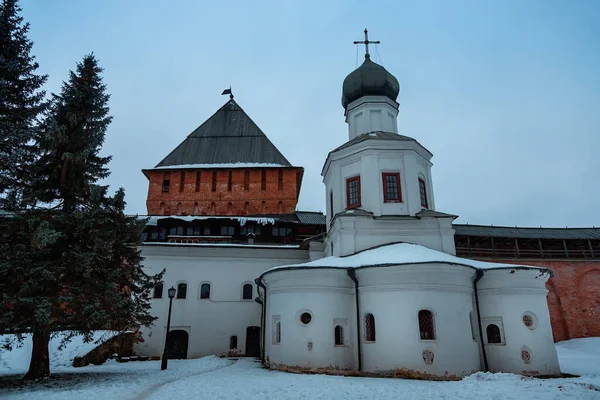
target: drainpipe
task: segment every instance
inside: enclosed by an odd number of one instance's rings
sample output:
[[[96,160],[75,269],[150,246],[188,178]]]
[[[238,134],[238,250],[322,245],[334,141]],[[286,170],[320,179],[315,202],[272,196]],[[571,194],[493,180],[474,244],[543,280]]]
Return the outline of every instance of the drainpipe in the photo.
[[[480,313],[480,309],[478,293],[477,284],[481,279],[484,275],[484,270],[476,270],[476,277],[473,284],[477,316],[477,320],[480,340],[484,364],[484,372],[489,372],[489,368],[484,340],[483,333],[481,318]]]
[[[265,362],[265,353],[266,333],[265,329],[266,325],[266,317],[267,295],[267,291],[266,287],[260,278],[256,278],[255,283],[260,287],[258,288],[263,288],[264,298],[262,302],[261,313],[261,328],[262,338],[261,355],[261,359],[264,364]]]
[[[357,345],[358,370],[358,372],[362,371],[362,356],[360,328],[361,321],[360,314],[359,289],[359,284],[354,269],[347,269],[348,276],[351,278],[354,283],[355,287],[355,297],[356,305],[355,303],[356,311],[356,323]]]

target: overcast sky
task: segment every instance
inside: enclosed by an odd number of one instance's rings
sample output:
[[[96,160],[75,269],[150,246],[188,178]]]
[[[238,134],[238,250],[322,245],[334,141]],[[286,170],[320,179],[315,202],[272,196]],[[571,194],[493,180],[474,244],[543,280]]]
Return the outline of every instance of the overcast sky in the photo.
[[[110,106],[114,120],[107,133],[104,152],[112,155],[110,184],[112,188],[125,187],[129,213],[144,214],[147,182],[140,169],[153,167],[228,100],[220,92],[231,85],[237,101],[292,164],[306,168],[298,209],[325,211],[325,196],[320,171],[328,152],[349,139],[340,100],[343,78],[361,63],[365,51],[351,43],[362,39],[365,26],[369,29],[370,39],[382,41],[372,58],[394,74],[400,82],[399,132],[418,140],[434,154],[433,180],[437,210],[459,215],[459,223],[531,226],[600,226],[600,1],[398,1],[329,1],[61,0],[22,0],[23,16],[31,25],[30,36],[41,72],[49,74],[48,91],[58,92],[69,71],[87,53],[94,52],[105,69],[104,78],[111,96]]]

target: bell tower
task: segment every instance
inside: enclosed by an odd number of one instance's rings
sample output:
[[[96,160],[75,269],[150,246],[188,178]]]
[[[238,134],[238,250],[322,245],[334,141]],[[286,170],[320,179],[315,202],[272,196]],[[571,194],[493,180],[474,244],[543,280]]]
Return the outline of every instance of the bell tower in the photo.
[[[370,41],[365,28],[365,40],[353,42],[365,45],[365,59],[362,65],[353,71],[344,79],[342,87],[342,101],[349,133],[348,141],[329,153],[322,171],[323,181],[326,187],[327,201],[328,255],[346,255],[378,245],[399,241],[418,244],[451,254],[455,253],[452,222],[457,216],[436,212],[431,172],[433,155],[415,139],[398,133],[397,127],[399,84],[395,76],[371,60],[368,46],[379,41]]]

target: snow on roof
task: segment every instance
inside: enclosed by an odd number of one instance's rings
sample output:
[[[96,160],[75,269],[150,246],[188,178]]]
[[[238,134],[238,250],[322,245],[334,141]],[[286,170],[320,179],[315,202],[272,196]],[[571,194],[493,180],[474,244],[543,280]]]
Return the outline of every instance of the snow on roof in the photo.
[[[158,166],[152,169],[158,170],[159,169],[207,169],[230,168],[260,168],[279,167],[277,168],[285,167],[289,167],[288,165],[284,165],[276,163],[254,163],[248,162],[244,163],[241,162],[237,163],[220,163],[208,164],[210,163],[202,164],[188,164],[172,165]]]
[[[235,220],[239,222],[240,226],[244,226],[248,222],[252,222],[263,225],[274,224],[275,220],[274,218],[264,217],[246,217],[224,216],[187,216],[174,215],[170,216],[156,216],[144,217],[140,216],[141,219],[148,218],[147,226],[157,226],[158,220],[165,219],[177,219],[188,222],[193,221],[199,220],[218,219],[224,219]]]
[[[483,270],[503,268],[510,268],[523,267],[537,269],[546,269],[544,268],[531,266],[485,262],[462,258],[414,244],[404,243],[394,243],[359,252],[353,255],[342,257],[332,256],[309,262],[300,264],[273,267],[265,272],[266,273],[281,269],[296,268],[344,268],[349,269],[372,266],[389,265],[413,264],[420,263],[448,263],[459,264]]]

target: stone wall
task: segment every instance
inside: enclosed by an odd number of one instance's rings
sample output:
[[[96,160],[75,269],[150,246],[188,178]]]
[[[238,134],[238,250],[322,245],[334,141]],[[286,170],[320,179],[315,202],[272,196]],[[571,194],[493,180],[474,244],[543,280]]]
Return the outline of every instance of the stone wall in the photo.
[[[156,170],[146,171],[145,173],[149,180],[149,190],[146,204],[148,215],[231,215],[290,214],[295,211],[303,172],[303,168],[289,167],[287,168],[249,168],[202,170],[174,170],[170,171]],[[163,184],[166,178],[170,183],[168,191],[163,191]]]

